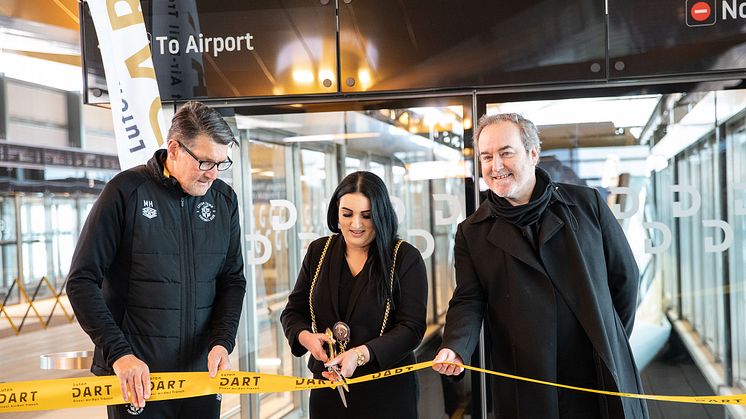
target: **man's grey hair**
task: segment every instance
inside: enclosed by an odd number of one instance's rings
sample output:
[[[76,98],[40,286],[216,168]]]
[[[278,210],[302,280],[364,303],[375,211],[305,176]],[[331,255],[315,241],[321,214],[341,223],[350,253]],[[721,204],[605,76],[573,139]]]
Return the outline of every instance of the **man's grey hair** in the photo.
[[[167,138],[171,140],[179,141],[190,146],[196,138],[202,134],[206,135],[216,143],[224,145],[228,145],[232,143],[238,144],[229,126],[217,111],[200,102],[190,101],[185,104],[174,114]]]
[[[527,152],[534,146],[539,154],[541,150],[541,143],[538,130],[533,122],[516,113],[502,113],[500,114],[488,115],[486,114],[481,117],[478,122],[474,137],[475,142],[478,146],[479,137],[483,129],[490,125],[493,125],[502,122],[513,122],[519,129],[522,142],[524,147]]]

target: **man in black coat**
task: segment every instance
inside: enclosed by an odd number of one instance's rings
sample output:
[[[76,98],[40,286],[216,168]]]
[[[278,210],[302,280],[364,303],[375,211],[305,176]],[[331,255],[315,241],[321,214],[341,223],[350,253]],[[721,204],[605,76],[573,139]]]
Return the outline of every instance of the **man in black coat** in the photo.
[[[67,292],[77,318],[96,346],[91,371],[97,375],[117,374],[124,399],[131,405],[114,405],[107,408],[110,419],[137,416],[144,418],[219,418],[221,400],[217,395],[144,403],[150,396],[150,372],[207,371],[214,377],[219,369],[230,369],[229,354],[234,346],[245,290],[237,197],[232,188],[217,178],[219,171],[231,167],[230,148],[235,140],[229,127],[215,110],[196,102],[187,102],[173,117],[166,150],[157,150],[148,163],[122,172],[109,181],[92,208],[80,235],[68,275]]]
[[[444,375],[458,375],[464,369],[440,362],[469,363],[478,341],[481,326],[484,319],[488,366],[497,371],[574,386],[642,394],[642,386],[628,341],[634,321],[638,287],[638,268],[623,231],[596,189],[553,182],[545,171],[537,167],[540,144],[535,124],[516,114],[482,116],[475,135],[483,177],[490,190],[488,197],[474,213],[459,225],[455,242],[456,288],[449,305],[442,344],[433,368]],[[495,417],[520,419],[549,418],[647,418],[646,406],[643,400],[605,396],[495,377],[491,382]]]

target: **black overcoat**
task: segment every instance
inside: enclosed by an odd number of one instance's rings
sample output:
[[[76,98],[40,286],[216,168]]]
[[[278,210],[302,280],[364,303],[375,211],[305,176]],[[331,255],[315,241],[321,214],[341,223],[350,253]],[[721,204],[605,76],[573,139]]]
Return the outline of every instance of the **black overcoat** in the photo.
[[[555,184],[550,204],[540,220],[538,252],[534,250],[518,228],[499,217],[493,216],[487,200],[469,217],[459,225],[455,242],[456,288],[449,305],[444,333],[443,347],[451,348],[468,364],[474,351],[483,318],[488,335],[490,365],[497,371],[556,382],[557,336],[557,326],[546,322],[553,314],[554,306],[547,308],[546,302],[554,298],[563,298],[578,320],[594,348],[596,368],[599,372],[599,386],[606,390],[641,393],[642,386],[628,341],[633,326],[638,288],[638,268],[623,231],[610,210],[595,189],[567,184]],[[557,391],[551,387],[499,378],[492,380],[493,401],[499,418],[557,418]],[[647,418],[647,409],[643,400],[621,398],[625,418]]]
[[[339,274],[341,264],[346,264],[344,238],[337,234],[331,241],[315,286],[313,300],[317,329],[321,333],[338,321],[345,321],[351,328],[349,348],[365,344],[373,356],[372,362],[357,368],[353,377],[415,363],[414,351],[420,343],[426,330],[427,276],[423,259],[418,249],[406,242],[401,242],[396,261],[397,280],[393,296],[394,304],[384,333],[380,335],[386,305],[378,300],[376,284],[368,278],[357,278],[349,299],[346,316],[342,318],[339,313]],[[351,386],[347,396],[348,408],[343,408],[336,390],[328,389],[311,390],[311,417],[330,418],[367,418],[408,419],[416,417],[418,393],[415,374],[406,374]],[[307,351],[297,339],[302,330],[311,331],[309,296],[311,281],[327,238],[323,237],[310,244],[295,286],[281,315],[281,321],[293,355],[302,357]],[[321,373],[326,370],[322,362],[310,356],[308,366],[315,378],[322,378]]]

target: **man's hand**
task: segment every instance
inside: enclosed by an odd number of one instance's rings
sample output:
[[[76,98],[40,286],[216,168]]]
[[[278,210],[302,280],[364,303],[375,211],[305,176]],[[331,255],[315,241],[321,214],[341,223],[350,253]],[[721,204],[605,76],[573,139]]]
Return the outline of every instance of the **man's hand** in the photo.
[[[120,357],[113,363],[112,368],[119,379],[122,393],[125,402],[129,402],[136,407],[141,408],[145,406],[145,400],[149,399],[151,394],[150,389],[150,384],[149,367],[142,361],[132,354]]]
[[[462,360],[453,350],[446,348],[442,348],[438,353],[434,359],[433,369],[443,375],[460,375],[464,370],[464,368],[448,364],[441,364],[444,362],[450,362],[459,364],[463,364]]]
[[[227,370],[231,369],[231,366],[227,349],[220,345],[215,345],[208,354],[208,370],[210,378],[214,378],[219,370]]]
[[[324,362],[328,362],[328,356],[322,344],[329,342],[329,337],[323,333],[312,333],[304,329],[298,336],[298,340],[301,345],[307,349],[316,360]]]

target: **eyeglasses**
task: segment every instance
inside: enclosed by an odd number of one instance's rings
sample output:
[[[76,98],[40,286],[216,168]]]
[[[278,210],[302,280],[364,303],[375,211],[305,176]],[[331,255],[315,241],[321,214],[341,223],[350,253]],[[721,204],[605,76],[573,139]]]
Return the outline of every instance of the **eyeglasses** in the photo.
[[[203,171],[208,171],[217,166],[217,171],[224,171],[230,168],[233,162],[228,156],[226,161],[216,162],[203,160],[199,160],[197,156],[186,146],[180,141],[176,141],[179,145],[182,148],[196,161],[199,163],[199,169]]]

